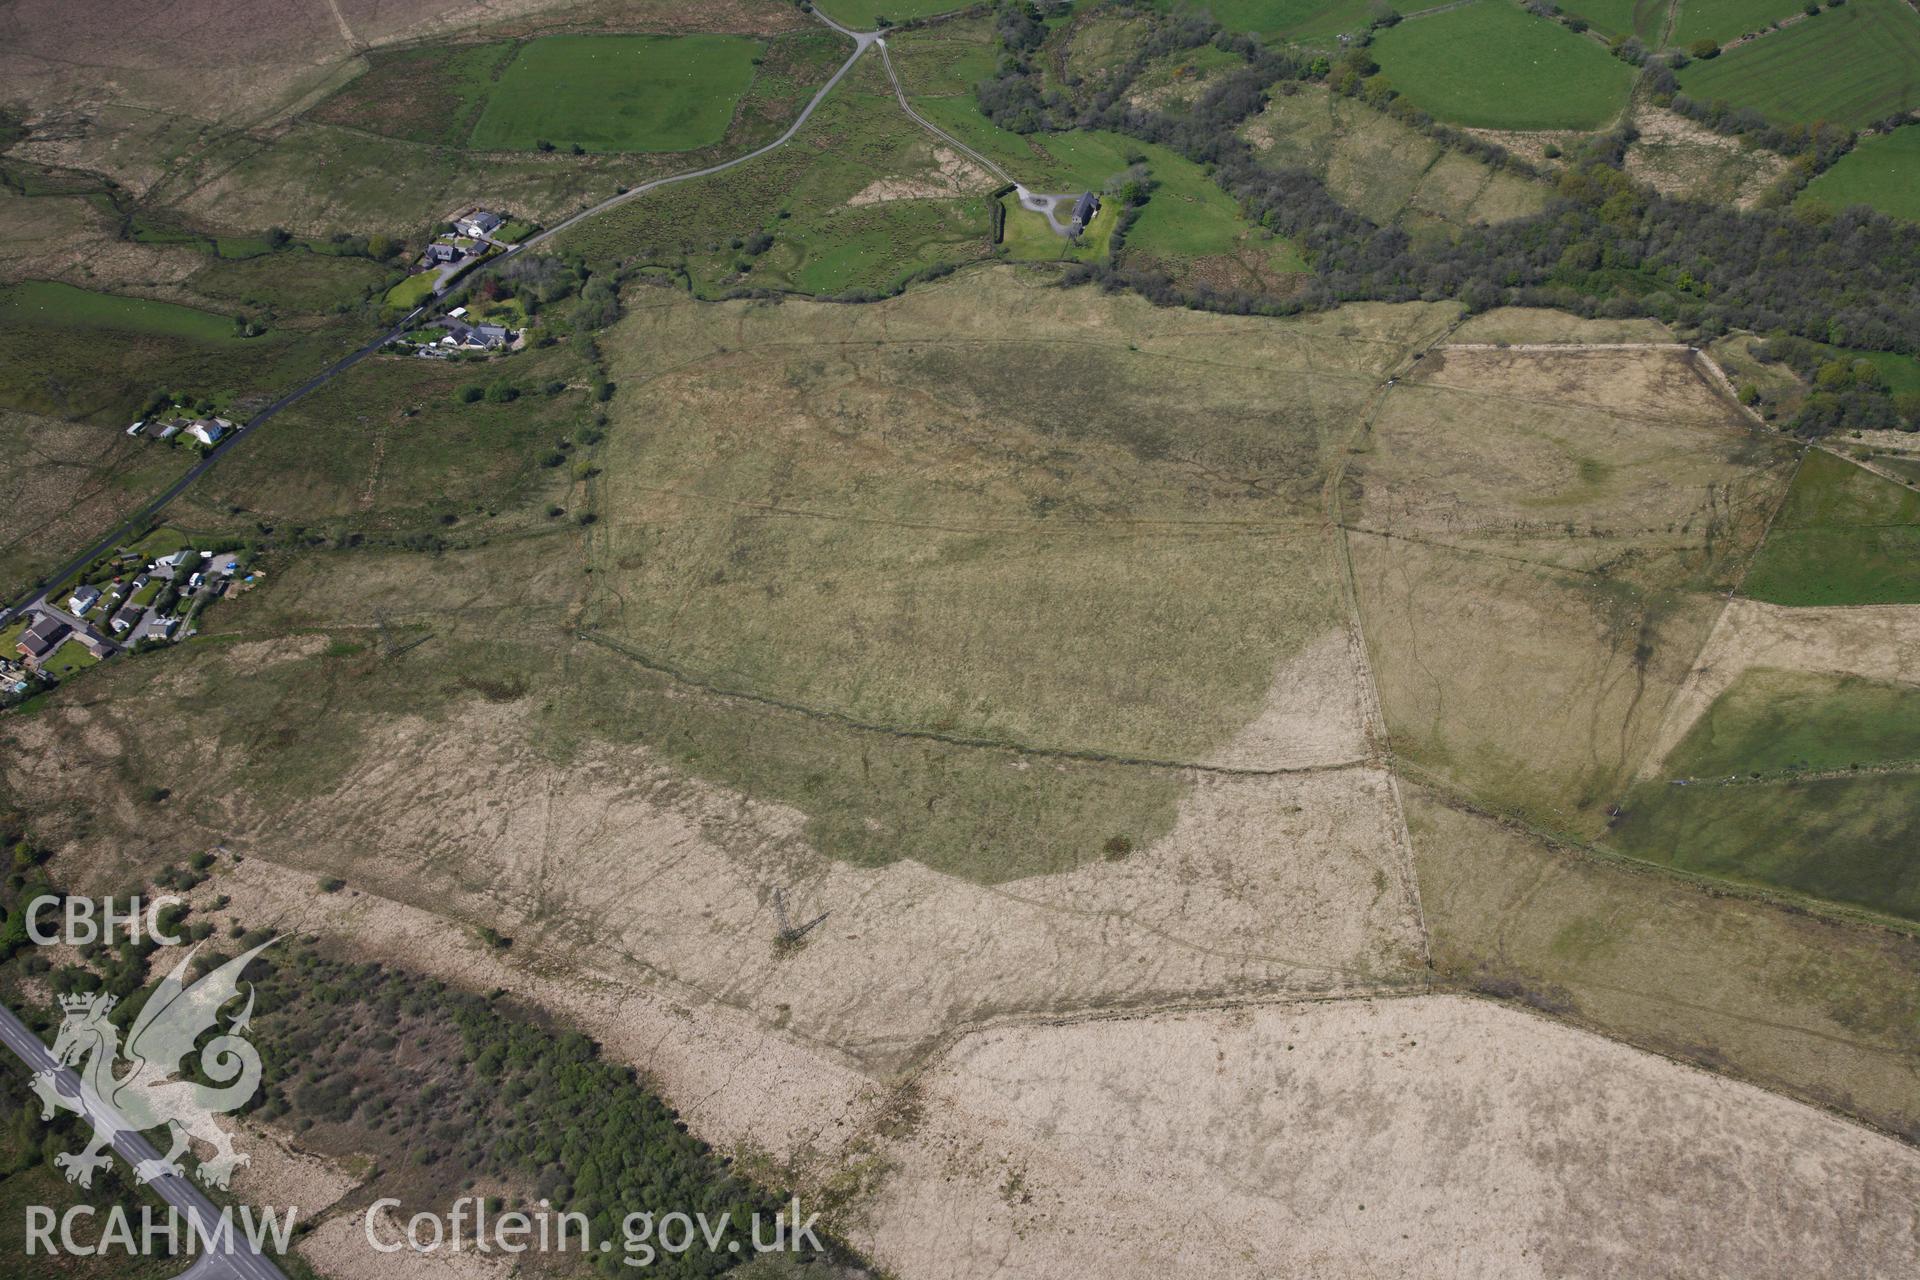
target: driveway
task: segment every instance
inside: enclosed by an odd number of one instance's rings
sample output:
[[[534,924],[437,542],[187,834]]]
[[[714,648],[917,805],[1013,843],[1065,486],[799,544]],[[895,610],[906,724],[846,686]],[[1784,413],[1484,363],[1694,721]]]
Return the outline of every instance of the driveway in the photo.
[[[1048,194],[1031,192],[1024,187],[1016,185],[1016,194],[1022,208],[1044,215],[1054,233],[1064,238],[1073,235],[1071,216],[1073,208],[1081,193]],[[1068,216],[1064,221],[1059,215],[1064,211]]]

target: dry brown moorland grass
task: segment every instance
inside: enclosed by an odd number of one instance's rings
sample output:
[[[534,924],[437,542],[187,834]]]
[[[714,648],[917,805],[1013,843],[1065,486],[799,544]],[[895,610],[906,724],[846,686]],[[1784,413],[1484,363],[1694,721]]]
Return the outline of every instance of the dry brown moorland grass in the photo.
[[[1687,367],[1683,353],[1664,351],[1519,352],[1454,350],[1431,355],[1389,394],[1351,471],[1361,494],[1347,509],[1357,587],[1388,726],[1401,759],[1499,809],[1516,811],[1556,830],[1594,834],[1653,744],[1653,736],[1776,503],[1789,470],[1790,452],[1755,434]]]
[[[275,568],[266,586],[210,615],[211,645],[100,671],[99,698],[11,726],[19,763],[7,779],[47,812],[93,815],[67,831],[103,881],[211,839],[580,956],[598,950],[876,1062],[911,1056],[956,1025],[1009,1011],[1070,1010],[1257,990],[1340,991],[1406,980],[1423,955],[1398,813],[1387,778],[1370,766],[1361,691],[1320,502],[1330,444],[1408,341],[1437,331],[1449,308],[1369,308],[1287,324],[1158,311],[1136,301],[1041,289],[999,273],[875,307],[695,305],[671,298],[603,337],[620,388],[590,501],[601,520],[432,555],[385,551],[309,553]],[[1058,336],[1031,344],[1076,383],[1000,382],[1008,329]],[[951,687],[959,721],[844,715],[867,697],[920,698]],[[836,598],[886,589],[871,655],[855,655]],[[797,921],[831,913],[803,949],[776,951],[776,889]],[[764,641],[762,671],[733,658],[702,668],[695,645]],[[141,822],[140,787],[171,784],[164,829]],[[1161,392],[1183,406],[1164,423],[1131,413]],[[431,467],[430,456],[389,450],[386,467]],[[1120,753],[1167,752],[1166,764],[1102,758]],[[632,536],[642,515],[669,550]]]
[[[306,876],[250,858],[198,892],[231,894],[237,916],[336,940],[369,958],[527,997],[596,1037],[613,1059],[630,1062],[720,1148],[792,1179],[809,1204],[832,1205],[832,1225],[894,1273],[915,1276],[975,1276],[982,1256],[1021,1276],[1368,1275],[1412,1273],[1442,1256],[1465,1274],[1580,1276],[1658,1271],[1675,1257],[1702,1259],[1710,1274],[1795,1275],[1826,1261],[1853,1274],[1900,1272],[1915,1256],[1903,1206],[1916,1173],[1912,1149],[1792,1102],[1485,1001],[1450,996],[1189,1008],[1070,1019],[1007,1019],[949,1043],[905,1078],[872,1076],[809,1037],[803,1021],[768,1027],[675,984],[631,982],[588,953],[558,964],[539,950],[490,951],[471,931],[361,891],[314,896]]]
[[[761,761],[761,795],[703,781],[665,750],[569,736],[592,714],[566,688],[603,705],[631,677],[617,658],[584,644],[546,654],[566,682],[528,675],[526,655],[506,648],[464,655],[448,647],[443,616],[438,639],[384,661],[375,627],[212,650],[127,682],[129,667],[102,671],[93,698],[7,724],[8,788],[32,804],[69,866],[107,885],[216,841],[314,880],[327,875],[472,926],[494,926],[537,954],[686,988],[880,1067],[909,1059],[956,1026],[1009,1013],[1102,1008],[1251,991],[1336,992],[1410,980],[1421,953],[1393,800],[1382,775],[1361,767],[1269,778],[1159,777],[1134,769],[1123,782],[1134,796],[1173,782],[1171,825],[1112,855],[1097,842],[1121,817],[1112,803],[1088,819],[1095,838],[1073,869],[982,884],[928,869],[905,838],[886,864],[865,866],[825,856],[808,835],[822,817],[779,800],[774,765]],[[1048,761],[996,755],[980,766],[947,752],[939,776],[922,784],[931,805],[967,809],[979,840],[1062,823],[1047,808],[1074,805],[1078,772]],[[928,749],[868,734],[856,747],[872,765],[874,838],[915,815],[891,774]],[[671,690],[611,708],[643,740],[690,718],[739,715]],[[776,947],[776,890],[796,923],[828,916],[797,951]],[[832,743],[802,724],[793,751],[801,767],[828,768]],[[778,742],[788,733],[777,712],[751,713],[738,732]],[[965,771],[997,769],[1015,790],[996,816],[997,795]],[[172,783],[162,826],[142,794],[157,779]],[[493,611],[493,618],[522,633],[536,605]],[[411,640],[419,624],[394,618],[395,637]],[[996,853],[972,854],[982,872]]]
[[[1392,357],[1447,313],[1443,308],[1372,309],[1293,322],[1188,319],[1120,298],[1090,314],[1079,295],[1035,287],[999,271],[970,273],[884,305],[854,309],[802,303],[711,310],[677,300],[634,316],[605,340],[621,388],[595,538],[593,624],[653,661],[726,687],[890,727],[1175,762],[1210,759],[1259,708],[1276,667],[1343,620],[1321,500],[1332,446],[1352,425]]]
[[[24,110],[30,134],[17,153],[32,160],[106,175],[136,193],[208,227],[256,232],[272,224],[315,235],[337,232],[412,234],[424,223],[481,198],[541,219],[578,206],[585,189],[607,190],[635,173],[592,158],[472,162],[423,147],[378,146],[369,135],[289,122],[365,69],[367,50],[443,40],[532,36],[545,31],[744,31],[767,34],[811,25],[794,6],[769,0],[687,5],[667,0],[493,0],[481,7],[464,0],[194,0],[162,6],[118,0],[90,5],[83,23],[60,0],[23,0],[0,14],[0,77],[9,103]]]
[[[1911,1139],[1920,1133],[1920,1094],[1912,1068],[1920,1049],[1920,941],[1898,932],[1846,923],[1684,882],[1657,871],[1555,845],[1457,805],[1419,786],[1403,788],[1435,966],[1446,979],[1527,1002],[1619,1039],[1853,1114]]]
[[[1394,745],[1421,770],[1577,827],[1644,754],[1695,656],[1777,468],[1660,357],[1447,360],[1380,397],[1386,373],[1446,328],[1452,308],[1359,307],[1285,323],[1176,312],[992,272],[870,307],[690,303],[644,292],[606,345],[620,391],[589,498],[602,520],[442,553],[329,552],[276,561],[265,586],[212,612],[201,644],[98,669],[31,715],[0,718],[0,788],[30,808],[63,876],[105,890],[220,841],[246,858],[205,886],[252,923],[320,932],[369,957],[529,994],[640,1067],[704,1136],[838,1204],[836,1226],[905,1275],[974,1274],[983,1257],[1018,1275],[1402,1274],[1440,1257],[1465,1272],[1561,1275],[1653,1272],[1681,1257],[1727,1275],[1911,1269],[1912,1150],[1806,1107],[1484,1001],[1423,995],[1431,975],[1534,1003],[1597,1029],[1900,1128],[1910,1122],[1916,963],[1904,940],[1573,858],[1420,793],[1407,849],[1394,782],[1369,755],[1366,685],[1346,638],[1326,479],[1351,442],[1343,500],[1355,569]],[[1175,768],[953,742],[968,728],[1027,733],[1065,726],[1062,742],[1178,747],[1209,767]],[[962,718],[915,736],[823,712],[913,710],[950,687]],[[886,606],[819,617],[791,600],[815,581]],[[1034,544],[1058,526],[1105,548],[1055,568]],[[637,661],[642,639],[685,661],[725,694]],[[1000,566],[974,584],[965,610],[938,610],[973,559]],[[1536,518],[1541,499],[1595,537],[1573,537]],[[504,954],[476,940],[483,924],[514,938]],[[811,930],[781,945],[779,910]],[[1493,391],[1463,408],[1469,371]]]
[[[1907,1271],[1919,1260],[1907,1200],[1920,1186],[1920,1156],[1906,1146],[1766,1093],[1487,1002],[1452,996],[1252,1008],[987,1030],[960,1043],[915,1090],[924,1123],[881,1152],[897,1164],[872,1211],[874,1255],[916,1277],[973,1277],[981,1254],[1007,1259],[1007,1273],[1030,1277],[1503,1275],[1552,1277],[1666,1273],[1764,1276]]]
[[[1749,207],[1788,169],[1790,162],[1781,155],[1756,147],[1743,146],[1738,139],[1716,133],[1680,114],[1641,103],[1635,109],[1634,124],[1640,136],[1626,151],[1625,172],[1667,194],[1685,198]]]
[[[1637,317],[1620,319],[1586,318],[1568,313],[1535,308],[1497,307],[1471,317],[1449,339],[1457,343],[1601,343],[1646,342],[1671,343],[1676,340],[1670,329],[1655,319]]]
[[[179,452],[128,437],[113,429],[14,412],[0,412],[0,596],[10,596],[56,567],[77,548],[118,521],[185,468],[188,459]]]

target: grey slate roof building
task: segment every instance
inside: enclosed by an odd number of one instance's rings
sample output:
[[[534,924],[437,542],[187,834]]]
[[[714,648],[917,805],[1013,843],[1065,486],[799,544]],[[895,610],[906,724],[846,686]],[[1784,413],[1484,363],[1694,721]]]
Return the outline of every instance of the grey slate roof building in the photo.
[[[463,347],[482,347],[493,348],[505,345],[510,339],[510,331],[502,326],[487,324],[469,325],[449,317],[443,317],[435,322],[439,327],[446,329],[456,344]]]
[[[488,236],[503,223],[503,219],[499,214],[481,209],[461,219],[455,224],[457,229],[466,234],[476,236]]]
[[[1077,233],[1085,228],[1097,213],[1100,206],[1098,199],[1091,191],[1082,193],[1075,204],[1072,219],[1073,230]]]

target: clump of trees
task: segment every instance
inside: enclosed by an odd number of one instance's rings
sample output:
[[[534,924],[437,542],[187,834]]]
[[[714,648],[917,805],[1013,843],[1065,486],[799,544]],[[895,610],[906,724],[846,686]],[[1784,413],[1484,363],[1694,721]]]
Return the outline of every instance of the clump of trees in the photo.
[[[1116,264],[1078,266],[1065,277],[1137,290],[1161,304],[1276,315],[1359,300],[1459,300],[1476,310],[1507,304],[1554,307],[1587,316],[1651,316],[1707,337],[1738,328],[1787,334],[1831,346],[1920,353],[1920,229],[1859,207],[1822,219],[1778,209],[1743,210],[1667,196],[1632,182],[1623,168],[1632,133],[1611,134],[1571,154],[1542,213],[1490,226],[1463,228],[1455,239],[1414,241],[1403,230],[1380,226],[1339,202],[1308,169],[1272,165],[1237,134],[1240,125],[1264,106],[1269,92],[1301,79],[1323,79],[1332,90],[1360,97],[1493,164],[1518,166],[1504,151],[1458,140],[1399,101],[1361,43],[1332,60],[1307,63],[1214,33],[1214,44],[1240,52],[1249,64],[1179,111],[1151,112],[1125,105],[1109,86],[1084,104],[1042,91],[1030,65],[1034,37],[1018,6],[1002,6],[999,22],[1006,45],[997,75],[979,87],[982,108],[1007,127],[1102,127],[1161,144],[1204,166],[1251,220],[1291,239],[1305,252],[1315,277],[1310,287],[1282,297],[1177,284],[1162,272]],[[1895,410],[1890,398],[1859,386],[1819,390],[1799,426],[1807,430],[1881,423]],[[1842,143],[1830,130],[1781,131],[1784,144],[1807,147],[1816,164]],[[1165,19],[1175,41],[1195,38],[1190,26]]]
[[[1879,368],[1873,362],[1833,350],[1791,335],[1778,335],[1752,347],[1754,357],[1764,363],[1783,363],[1809,384],[1811,389],[1789,425],[1794,432],[1811,437],[1827,435],[1842,428],[1920,430],[1920,391],[1893,392]]]
[[[256,1106],[261,1116],[293,1123],[354,1124],[389,1134],[392,1146],[411,1151],[416,1173],[461,1188],[477,1177],[505,1183],[552,1202],[552,1212],[579,1212],[589,1220],[592,1263],[608,1275],[632,1274],[620,1254],[620,1222],[627,1213],[704,1213],[712,1220],[731,1216],[744,1241],[751,1213],[769,1220],[780,1204],[775,1194],[735,1172],[626,1066],[608,1062],[586,1035],[544,1024],[499,1000],[381,966],[333,960],[310,947],[283,942],[249,973],[259,987],[255,1041],[264,1059],[263,1088]],[[721,1273],[742,1260],[722,1250],[659,1255],[650,1270],[669,1276],[700,1277]],[[504,948],[510,940],[490,928],[480,932],[489,947]],[[603,1239],[616,1247],[603,1255],[597,1246]]]

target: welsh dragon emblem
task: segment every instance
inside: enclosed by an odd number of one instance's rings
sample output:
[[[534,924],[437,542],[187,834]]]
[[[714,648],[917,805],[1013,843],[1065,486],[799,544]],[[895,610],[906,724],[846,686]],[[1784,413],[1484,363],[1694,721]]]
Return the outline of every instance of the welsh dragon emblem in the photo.
[[[157,1160],[141,1161],[134,1170],[140,1184],[168,1173],[183,1174],[180,1160],[194,1138],[213,1148],[215,1155],[198,1166],[198,1176],[210,1186],[225,1189],[235,1169],[249,1161],[214,1118],[243,1106],[259,1087],[262,1069],[257,1049],[242,1036],[253,1011],[254,993],[249,983],[244,1006],[222,1032],[200,1047],[201,1035],[218,1027],[220,1010],[240,994],[240,974],[272,940],[228,961],[190,985],[183,980],[198,946],[154,990],[132,1024],[123,1049],[118,1028],[108,1019],[116,997],[99,993],[60,997],[64,1017],[51,1051],[60,1066],[77,1068],[82,1088],[77,1098],[59,1092],[55,1070],[36,1073],[32,1086],[43,1102],[43,1119],[52,1119],[57,1107],[79,1112],[93,1124],[93,1137],[83,1150],[54,1157],[70,1181],[89,1188],[94,1172],[112,1161],[108,1149],[121,1129],[141,1132],[166,1127],[172,1146]],[[199,1072],[210,1084],[182,1075],[183,1061],[197,1051]],[[132,1069],[116,1075],[123,1056]],[[89,1108],[83,1100],[92,1098],[105,1105]]]

